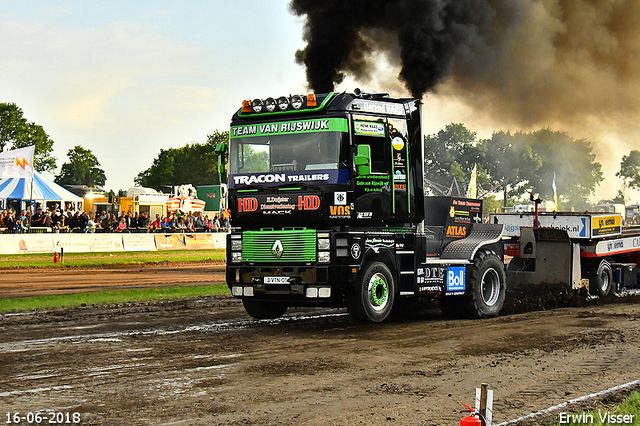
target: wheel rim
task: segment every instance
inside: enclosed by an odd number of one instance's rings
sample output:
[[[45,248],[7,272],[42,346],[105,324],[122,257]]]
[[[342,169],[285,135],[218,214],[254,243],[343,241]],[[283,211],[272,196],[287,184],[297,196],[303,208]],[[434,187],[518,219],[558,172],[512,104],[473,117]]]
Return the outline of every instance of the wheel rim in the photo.
[[[370,279],[368,285],[368,297],[371,308],[375,311],[383,311],[389,302],[388,285],[387,281],[384,275],[380,273],[375,273]]]
[[[605,270],[604,269],[601,273],[600,277],[601,287],[601,292],[606,293],[609,288],[610,284],[609,273]]]
[[[492,306],[498,301],[500,293],[500,279],[498,273],[495,269],[491,268],[485,271],[482,277],[481,295],[484,302],[487,306]]]

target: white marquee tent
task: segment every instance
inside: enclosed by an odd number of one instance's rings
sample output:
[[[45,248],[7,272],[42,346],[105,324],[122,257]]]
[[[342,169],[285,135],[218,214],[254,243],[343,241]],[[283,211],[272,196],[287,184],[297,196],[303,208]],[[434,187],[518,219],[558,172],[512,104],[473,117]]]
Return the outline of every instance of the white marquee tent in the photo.
[[[0,180],[0,200],[15,200],[41,202],[51,201],[68,202],[73,202],[76,207],[78,203],[84,200],[37,172],[34,172],[33,185],[31,178],[19,177],[13,177],[5,178]]]

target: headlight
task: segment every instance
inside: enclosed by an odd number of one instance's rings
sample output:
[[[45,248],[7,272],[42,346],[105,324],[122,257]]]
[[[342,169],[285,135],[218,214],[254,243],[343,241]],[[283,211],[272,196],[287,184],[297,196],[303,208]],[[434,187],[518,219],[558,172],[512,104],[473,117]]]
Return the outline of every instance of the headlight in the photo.
[[[274,112],[276,108],[276,103],[274,99],[270,97],[266,99],[264,104],[267,111],[270,112]]]
[[[252,108],[255,113],[259,113],[262,111],[263,105],[262,101],[259,99],[254,99],[251,104]]]
[[[278,107],[281,111],[285,111],[288,109],[289,105],[289,101],[286,97],[282,96],[277,99],[277,103]]]
[[[330,240],[328,239],[318,239],[317,242],[317,246],[318,250],[329,250],[330,246]]]
[[[241,251],[242,249],[242,240],[232,239],[231,242],[231,250],[234,251]]]
[[[298,110],[302,107],[303,103],[303,100],[301,96],[297,95],[293,95],[291,99],[291,103],[292,107],[296,110]]]
[[[328,252],[318,252],[318,262],[321,263],[329,263],[330,261],[330,253]]]
[[[242,253],[240,252],[232,252],[232,254],[231,259],[233,263],[240,263],[242,260]]]

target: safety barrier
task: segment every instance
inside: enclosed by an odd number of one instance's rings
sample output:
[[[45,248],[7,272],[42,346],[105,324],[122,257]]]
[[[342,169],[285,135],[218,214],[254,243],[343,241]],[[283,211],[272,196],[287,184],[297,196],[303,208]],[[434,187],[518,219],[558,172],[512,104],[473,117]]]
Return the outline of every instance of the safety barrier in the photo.
[[[65,253],[74,252],[99,252],[140,251],[210,249],[226,249],[226,233],[187,233],[165,234],[137,233],[116,234],[112,233],[92,233],[86,234],[60,233],[36,233],[34,234],[10,234],[0,235],[0,254],[37,253],[47,253],[60,252],[62,248]]]

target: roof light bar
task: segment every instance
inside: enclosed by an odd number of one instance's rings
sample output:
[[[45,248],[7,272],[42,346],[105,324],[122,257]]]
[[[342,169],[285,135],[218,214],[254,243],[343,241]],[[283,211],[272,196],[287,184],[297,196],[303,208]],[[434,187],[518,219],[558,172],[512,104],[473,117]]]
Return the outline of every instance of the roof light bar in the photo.
[[[248,100],[243,101],[242,110],[243,113],[260,113],[265,112],[272,113],[277,111],[284,112],[292,110],[300,110],[304,108],[314,108],[318,106],[317,98],[315,94],[309,94],[305,96],[301,95],[280,96],[276,99],[269,97],[263,100],[257,98],[252,101]]]

